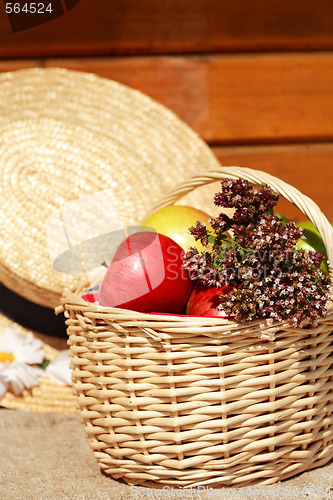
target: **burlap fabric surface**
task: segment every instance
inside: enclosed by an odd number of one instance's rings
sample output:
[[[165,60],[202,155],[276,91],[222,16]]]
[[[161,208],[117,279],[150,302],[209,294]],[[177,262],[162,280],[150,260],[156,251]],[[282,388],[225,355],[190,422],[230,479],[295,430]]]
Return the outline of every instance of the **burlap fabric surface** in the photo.
[[[51,413],[35,413],[17,410],[0,409],[0,500],[7,500],[56,500],[60,499],[89,500],[180,499],[190,498],[203,500],[220,499],[275,499],[279,500],[320,499],[333,498],[333,462],[321,468],[301,474],[292,479],[269,486],[262,486],[250,488],[224,488],[212,490],[173,490],[169,488],[152,490],[148,488],[129,486],[102,474],[92,454],[78,415],[67,415]]]

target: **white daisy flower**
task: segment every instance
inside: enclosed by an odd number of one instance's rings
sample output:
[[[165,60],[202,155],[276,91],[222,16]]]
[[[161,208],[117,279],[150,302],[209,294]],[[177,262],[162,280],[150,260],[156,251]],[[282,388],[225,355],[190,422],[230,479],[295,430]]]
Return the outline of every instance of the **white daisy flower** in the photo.
[[[43,349],[43,345],[41,341],[35,338],[31,332],[24,334],[18,333],[13,327],[9,326],[4,331],[0,331],[0,398],[4,395],[9,388],[13,391],[15,395],[19,395],[25,388],[30,388],[39,384],[38,377],[45,376],[44,370],[39,367],[30,365],[38,365],[42,363],[45,355]]]
[[[48,365],[45,370],[45,375],[53,380],[57,383],[61,385],[72,385],[72,380],[71,378],[72,372],[70,368],[70,359],[68,350],[64,350],[59,352],[59,353]]]

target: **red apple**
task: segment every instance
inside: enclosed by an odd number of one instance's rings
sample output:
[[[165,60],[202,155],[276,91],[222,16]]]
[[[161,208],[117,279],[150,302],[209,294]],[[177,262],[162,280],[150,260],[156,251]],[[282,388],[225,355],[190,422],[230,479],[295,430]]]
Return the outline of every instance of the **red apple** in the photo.
[[[227,317],[225,313],[218,308],[219,302],[219,295],[231,293],[234,287],[227,285],[222,285],[222,287],[208,287],[201,284],[197,284],[194,288],[190,296],[188,301],[186,310],[186,314],[194,316],[212,316]]]
[[[153,232],[144,231],[136,233],[128,237],[119,246],[108,268],[99,290],[99,305],[110,307],[119,307],[142,312],[160,312],[179,313],[185,304],[193,286],[187,272],[182,266],[183,249],[169,237]]]

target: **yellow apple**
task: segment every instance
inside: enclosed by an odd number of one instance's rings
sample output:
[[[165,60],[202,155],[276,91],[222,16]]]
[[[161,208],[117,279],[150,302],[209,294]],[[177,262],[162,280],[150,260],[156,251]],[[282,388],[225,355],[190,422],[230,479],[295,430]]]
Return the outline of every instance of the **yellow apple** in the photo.
[[[189,233],[189,229],[191,226],[195,226],[197,221],[206,223],[209,228],[208,220],[212,217],[210,215],[200,210],[190,206],[170,205],[157,210],[142,221],[141,225],[153,228],[159,233],[169,237],[175,241],[186,251],[191,247],[194,247],[203,252],[205,248],[200,241],[196,241],[193,236]]]

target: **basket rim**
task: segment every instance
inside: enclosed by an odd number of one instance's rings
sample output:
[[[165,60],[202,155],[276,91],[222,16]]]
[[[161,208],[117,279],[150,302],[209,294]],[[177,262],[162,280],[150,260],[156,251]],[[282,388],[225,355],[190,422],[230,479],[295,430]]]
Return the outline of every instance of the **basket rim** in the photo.
[[[329,309],[326,315],[318,320],[318,326],[305,327],[295,327],[289,320],[273,322],[269,319],[261,318],[242,323],[238,323],[226,318],[207,316],[194,316],[166,313],[145,313],[117,307],[107,307],[85,301],[81,295],[91,285],[84,287],[74,287],[65,289],[61,298],[61,303],[55,310],[56,314],[64,312],[66,325],[70,326],[70,312],[80,311],[83,330],[99,332],[97,326],[96,331],[93,322],[101,320],[106,323],[115,323],[122,325],[135,324],[154,340],[158,340],[163,343],[172,338],[174,334],[190,335],[219,339],[230,335],[234,337],[246,335],[265,340],[273,341],[281,328],[288,329],[292,332],[302,332],[305,336],[316,332],[322,323],[333,317],[333,303],[331,299]]]

